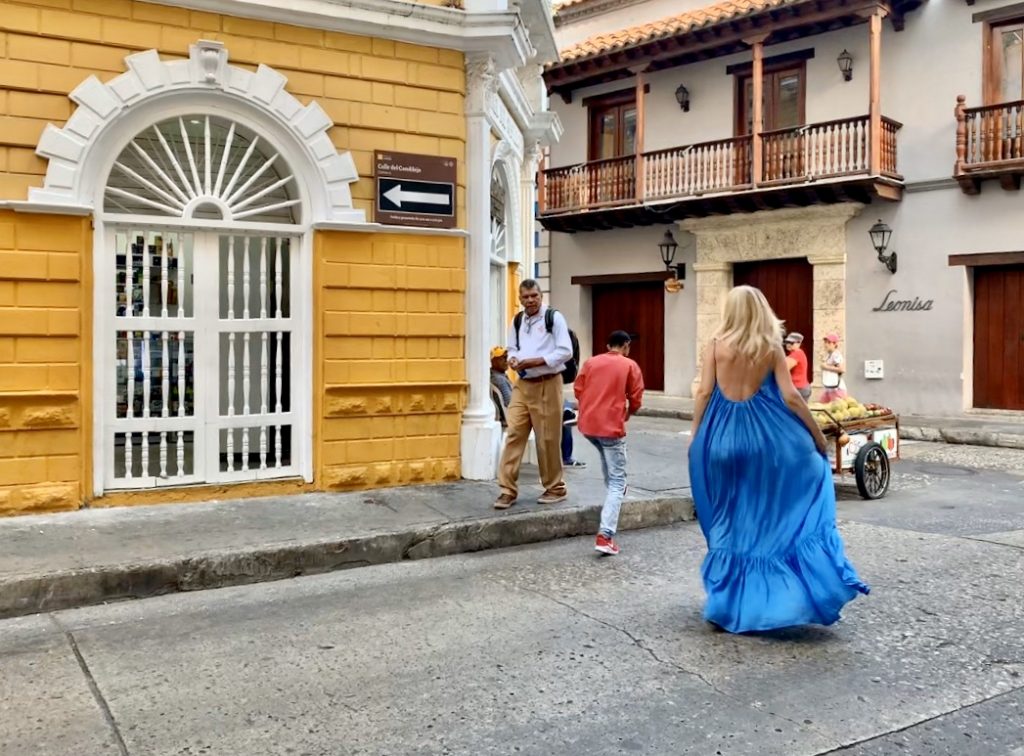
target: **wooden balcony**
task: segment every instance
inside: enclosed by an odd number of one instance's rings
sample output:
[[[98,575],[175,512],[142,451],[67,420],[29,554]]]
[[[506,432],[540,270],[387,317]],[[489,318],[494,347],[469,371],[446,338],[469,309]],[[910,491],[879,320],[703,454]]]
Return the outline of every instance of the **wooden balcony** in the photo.
[[[879,171],[871,171],[871,143],[868,115],[760,134],[760,170],[754,164],[753,136],[744,136],[547,170],[541,174],[540,220],[548,230],[576,231],[626,227],[676,221],[683,218],[847,201],[869,202],[875,196],[890,200],[900,200],[903,180],[897,171],[896,136],[901,124],[883,117],[879,145]]]
[[[956,162],[953,174],[966,194],[979,194],[983,180],[998,179],[1003,189],[1018,190],[1024,173],[1024,100],[971,108],[964,107],[965,96],[958,96],[955,111],[957,124],[956,137]]]

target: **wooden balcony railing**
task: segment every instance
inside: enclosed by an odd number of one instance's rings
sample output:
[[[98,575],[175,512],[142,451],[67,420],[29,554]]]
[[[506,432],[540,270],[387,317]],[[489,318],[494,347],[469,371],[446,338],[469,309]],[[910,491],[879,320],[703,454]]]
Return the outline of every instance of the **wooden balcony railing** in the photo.
[[[870,130],[868,117],[854,117],[770,132],[762,133],[764,164],[762,176],[763,183],[789,183],[870,173]],[[898,178],[896,167],[896,135],[902,124],[887,118],[882,118],[881,165],[883,175]]]
[[[752,166],[753,142],[751,135],[644,153],[641,157],[643,182],[638,187],[635,155],[547,170],[543,177],[542,215],[720,193],[742,192],[755,188]],[[869,117],[861,116],[761,134],[762,158],[760,186],[773,186],[849,176],[869,176],[871,171]],[[880,139],[880,162],[882,175],[898,179],[896,159],[896,136],[901,124],[883,117]]]
[[[545,208],[557,207],[564,210],[592,208],[636,202],[636,158],[632,155],[622,157],[595,161],[566,168],[545,170]]]
[[[749,187],[751,180],[751,137],[745,136],[646,153],[643,157],[644,177],[644,199],[651,200],[734,190]]]
[[[1001,168],[1014,161],[1024,161],[1024,100],[1016,101],[981,107],[964,108],[965,96],[958,96],[955,112],[957,122],[955,175]]]
[[[902,176],[898,173],[897,156],[897,132],[902,128],[902,124],[886,117],[882,117],[881,152],[881,170],[883,175],[902,180]]]

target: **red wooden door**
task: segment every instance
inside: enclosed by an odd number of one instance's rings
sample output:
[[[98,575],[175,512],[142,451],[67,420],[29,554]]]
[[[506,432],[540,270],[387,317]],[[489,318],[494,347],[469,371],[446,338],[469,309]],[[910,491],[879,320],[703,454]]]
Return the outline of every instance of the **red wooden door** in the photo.
[[[596,355],[604,352],[608,336],[615,330],[627,331],[632,337],[630,357],[637,362],[642,371],[646,389],[658,391],[664,390],[664,285],[660,282],[646,283],[602,285],[593,287],[592,299],[593,350]]]
[[[974,268],[974,407],[1024,411],[1024,265]]]
[[[819,350],[813,332],[813,266],[804,258],[787,259],[736,264],[734,268],[734,285],[751,285],[762,291],[778,317],[784,321],[786,332],[796,331],[804,335],[803,349],[813,364]]]

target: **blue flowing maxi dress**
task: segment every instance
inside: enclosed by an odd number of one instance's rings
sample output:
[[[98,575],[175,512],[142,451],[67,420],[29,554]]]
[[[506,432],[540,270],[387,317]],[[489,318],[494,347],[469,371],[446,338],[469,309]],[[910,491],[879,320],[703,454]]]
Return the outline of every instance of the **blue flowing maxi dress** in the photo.
[[[709,549],[701,570],[707,597],[704,618],[730,632],[739,633],[810,624],[830,625],[839,619],[841,608],[858,594],[870,592],[847,559],[836,525],[835,491],[829,461],[817,449],[803,422],[785,405],[773,372],[769,372],[758,391],[746,401],[731,401],[722,394],[716,382],[696,437],[689,448],[690,474],[697,515]]]

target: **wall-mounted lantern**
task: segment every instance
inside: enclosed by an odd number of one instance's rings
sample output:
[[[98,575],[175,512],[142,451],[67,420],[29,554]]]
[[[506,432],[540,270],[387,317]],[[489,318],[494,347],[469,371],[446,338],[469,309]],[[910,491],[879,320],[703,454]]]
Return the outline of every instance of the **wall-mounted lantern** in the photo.
[[[658,245],[663,263],[668,271],[672,271],[673,277],[666,282],[665,287],[670,293],[676,293],[682,288],[681,281],[685,279],[685,263],[674,264],[674,259],[679,246],[672,234],[671,229],[666,231],[661,241]]]
[[[853,61],[853,57],[845,48],[837,58],[837,63],[845,81],[852,81]]]
[[[684,85],[680,84],[675,91],[676,100],[683,112],[689,112],[690,106],[690,95],[688,90]]]
[[[879,261],[886,265],[891,273],[897,272],[897,253],[894,251],[887,255],[885,254],[892,234],[892,229],[880,220],[868,230],[872,243],[878,255]]]

